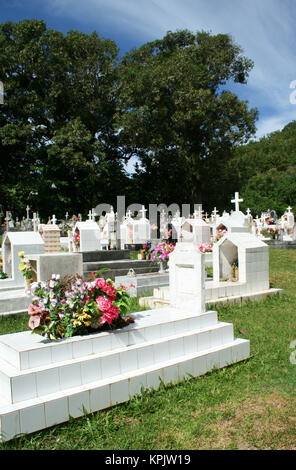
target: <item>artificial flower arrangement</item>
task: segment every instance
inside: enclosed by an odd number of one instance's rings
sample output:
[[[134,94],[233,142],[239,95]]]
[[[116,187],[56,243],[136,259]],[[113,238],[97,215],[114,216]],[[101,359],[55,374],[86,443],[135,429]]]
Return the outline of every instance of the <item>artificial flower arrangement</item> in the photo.
[[[211,253],[213,250],[213,245],[211,244],[201,243],[203,244],[199,245],[199,251],[203,253]]]
[[[164,260],[168,260],[169,256],[169,254],[173,252],[175,248],[175,245],[171,243],[163,241],[156,246],[152,252],[151,256],[151,260],[154,261],[154,260],[159,261]]]
[[[74,244],[78,249],[80,246],[80,233],[76,231],[74,234],[73,238],[74,242]]]
[[[212,243],[217,243],[227,232],[227,230],[225,229],[220,229],[218,230],[217,231],[216,236],[211,238]]]
[[[141,248],[140,252],[143,256],[143,257],[147,259],[148,258],[149,258],[151,251],[151,241],[147,241],[142,247],[142,250]]]
[[[276,239],[278,236],[279,232],[278,228],[274,227],[266,227],[261,230],[261,235],[265,238],[269,238]]]
[[[21,251],[17,254],[20,256],[21,260],[20,265],[19,263],[19,268],[26,280],[30,281],[32,278],[32,268],[28,258],[26,258],[23,251]]]
[[[34,332],[53,340],[97,332],[108,329],[121,328],[134,321],[131,317],[127,316],[130,298],[124,286],[114,287],[113,280],[101,278],[99,272],[94,272],[86,282],[79,275],[62,277],[54,273],[48,282],[32,282],[30,292],[33,300],[28,309],[29,319],[29,326]]]

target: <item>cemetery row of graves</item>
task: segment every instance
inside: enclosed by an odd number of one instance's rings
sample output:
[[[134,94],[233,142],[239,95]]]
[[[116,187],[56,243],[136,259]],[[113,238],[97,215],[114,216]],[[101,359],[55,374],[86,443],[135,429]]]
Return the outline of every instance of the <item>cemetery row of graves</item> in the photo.
[[[187,217],[162,211],[159,215],[159,226],[152,225],[143,206],[136,217],[130,210],[120,222],[112,209],[99,219],[94,209],[89,211],[88,220],[66,214],[65,219],[59,223],[53,214],[46,224],[40,222],[36,212],[31,220],[28,206],[26,220],[20,224],[7,211],[1,249],[2,263],[0,286],[0,315],[4,317],[28,312],[28,331],[0,335],[0,405],[1,439],[5,442],[20,434],[27,434],[67,421],[69,416],[77,417],[127,401],[147,389],[158,389],[160,379],[163,384],[177,383],[188,377],[197,377],[209,371],[245,360],[250,356],[250,340],[235,337],[233,323],[220,321],[216,311],[209,306],[260,300],[282,293],[280,289],[269,284],[269,243],[275,239],[282,243],[293,243],[295,235],[294,216],[289,206],[280,219],[273,210],[253,218],[249,210],[244,214],[239,207],[241,200],[237,192],[232,200],[234,211],[220,215],[215,207],[210,217],[200,207]],[[129,312],[132,297],[137,297],[145,312]]]

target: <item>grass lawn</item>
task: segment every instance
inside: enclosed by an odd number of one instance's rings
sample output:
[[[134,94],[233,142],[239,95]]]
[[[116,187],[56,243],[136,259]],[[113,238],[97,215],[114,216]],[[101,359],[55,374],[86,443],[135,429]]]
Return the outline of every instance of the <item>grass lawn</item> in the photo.
[[[270,250],[270,286],[284,288],[284,294],[259,302],[250,302],[240,306],[221,306],[217,307],[219,320],[234,323],[235,337],[248,338],[251,343],[251,356],[248,360],[182,383],[177,386],[163,386],[157,391],[147,392],[127,403],[74,420],[37,433],[19,438],[0,445],[0,449],[104,449],[152,450],[157,449],[170,450],[193,449],[296,449],[296,364],[290,363],[290,344],[296,337],[296,250]],[[0,319],[0,334],[26,329],[27,317]]]

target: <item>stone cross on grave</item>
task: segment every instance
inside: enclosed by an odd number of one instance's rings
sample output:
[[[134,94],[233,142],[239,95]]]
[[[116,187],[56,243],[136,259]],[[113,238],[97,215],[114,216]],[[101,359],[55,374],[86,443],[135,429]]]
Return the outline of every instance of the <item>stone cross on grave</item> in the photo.
[[[36,232],[38,228],[38,221],[37,214],[35,213],[33,213],[33,217],[32,221],[33,225],[33,231],[35,231]]]
[[[27,214],[27,221],[29,218],[29,214],[30,208],[27,204],[26,210]]]
[[[88,217],[89,221],[93,220],[92,219],[92,212],[93,211],[89,210]]]
[[[51,221],[51,223],[55,225],[56,224],[57,220],[54,214]]]
[[[231,203],[234,203],[235,205],[235,211],[239,211],[239,203],[244,201],[242,200],[244,199],[239,199],[239,192],[235,192],[235,197],[232,201],[231,199]]]
[[[194,211],[194,218],[197,219],[202,219],[203,213],[204,211],[202,209],[202,205],[199,205],[197,210]]]
[[[132,212],[129,210],[126,214],[127,218],[131,218],[132,216]]]
[[[212,212],[212,218],[216,219],[216,215],[217,216],[219,211],[217,211],[216,206]]]
[[[67,211],[65,215],[65,220],[67,221],[69,217],[69,213]]]
[[[292,206],[291,208],[290,205],[287,209],[289,215],[291,212]]]
[[[145,217],[145,215],[147,211],[147,209],[145,209],[145,206],[142,206],[142,209],[138,212],[142,213],[142,219],[146,218]]]

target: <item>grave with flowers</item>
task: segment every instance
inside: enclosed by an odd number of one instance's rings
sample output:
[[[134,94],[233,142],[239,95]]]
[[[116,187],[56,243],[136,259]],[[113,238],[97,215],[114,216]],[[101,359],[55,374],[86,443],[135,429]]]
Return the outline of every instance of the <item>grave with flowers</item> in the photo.
[[[65,278],[54,275],[49,282],[36,282],[31,285],[32,302],[29,308],[29,322],[34,335],[30,331],[0,336],[0,420],[2,441],[6,441],[21,433],[30,433],[68,420],[70,415],[74,418],[124,402],[141,393],[143,389],[157,389],[161,383],[177,383],[185,378],[196,377],[214,368],[220,368],[245,359],[249,356],[249,341],[233,338],[233,324],[219,322],[215,311],[206,311],[205,300],[204,257],[193,243],[178,243],[170,257],[169,269],[172,303],[164,309],[149,310],[126,315],[129,298],[124,287],[115,287],[112,281],[103,279],[99,273],[86,281],[79,277]]]

